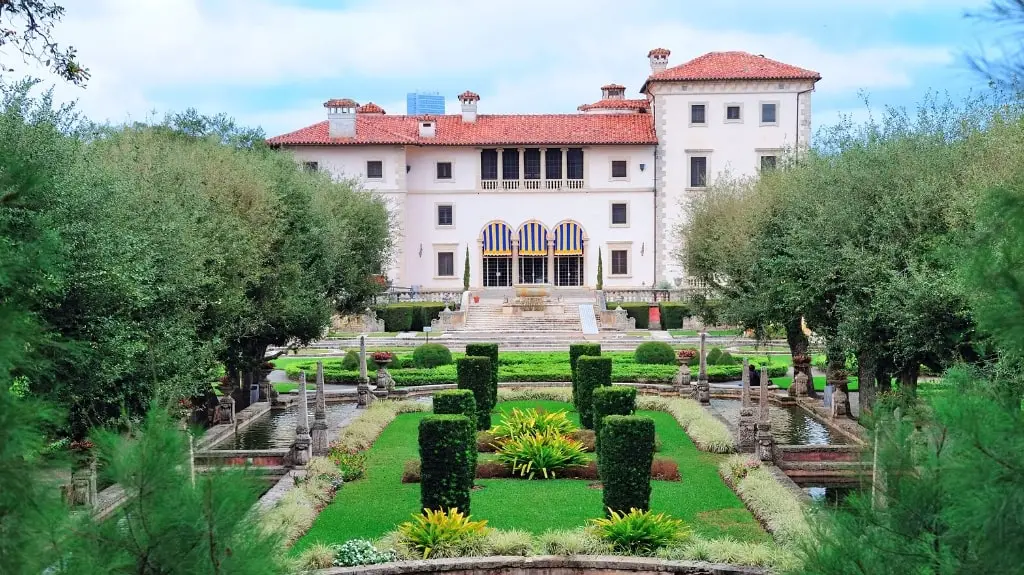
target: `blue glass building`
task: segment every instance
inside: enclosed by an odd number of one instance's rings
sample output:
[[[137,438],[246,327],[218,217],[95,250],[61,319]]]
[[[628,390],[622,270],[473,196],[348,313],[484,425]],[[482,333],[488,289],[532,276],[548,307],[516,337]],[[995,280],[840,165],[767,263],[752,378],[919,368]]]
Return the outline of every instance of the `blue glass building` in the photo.
[[[437,93],[425,93],[417,92],[407,94],[407,115],[414,115],[430,114],[439,115],[445,114],[445,101],[443,96]]]

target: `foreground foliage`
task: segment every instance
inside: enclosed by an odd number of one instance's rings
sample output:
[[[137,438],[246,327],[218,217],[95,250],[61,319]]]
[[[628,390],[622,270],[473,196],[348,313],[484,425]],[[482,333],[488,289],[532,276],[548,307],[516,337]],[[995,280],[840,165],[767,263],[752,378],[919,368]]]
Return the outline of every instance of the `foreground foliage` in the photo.
[[[684,540],[689,534],[682,521],[667,516],[663,513],[653,513],[649,511],[632,508],[627,512],[609,511],[609,517],[591,520],[597,536],[608,543],[614,551],[627,554],[648,555],[659,549]]]
[[[566,436],[553,429],[514,436],[499,443],[497,451],[498,460],[509,466],[514,474],[530,479],[541,476],[545,479],[555,479],[562,469],[583,465],[588,461],[582,443]]]
[[[452,549],[482,540],[487,533],[487,521],[474,521],[456,508],[451,508],[446,511],[424,509],[423,514],[414,514],[411,520],[400,525],[397,530],[401,537],[396,543],[421,553],[421,558],[426,559],[432,557],[443,556]]]

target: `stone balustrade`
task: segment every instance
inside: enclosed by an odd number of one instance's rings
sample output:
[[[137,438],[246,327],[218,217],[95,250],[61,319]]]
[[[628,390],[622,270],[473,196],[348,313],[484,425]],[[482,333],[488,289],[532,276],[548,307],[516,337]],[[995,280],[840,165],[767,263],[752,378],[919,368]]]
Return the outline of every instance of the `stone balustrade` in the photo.
[[[405,561],[355,567],[338,567],[317,571],[318,575],[422,575],[442,573],[453,575],[603,575],[644,575],[667,574],[704,575],[751,575],[768,573],[764,569],[693,561],[674,561],[652,558],[612,556],[497,556]]]

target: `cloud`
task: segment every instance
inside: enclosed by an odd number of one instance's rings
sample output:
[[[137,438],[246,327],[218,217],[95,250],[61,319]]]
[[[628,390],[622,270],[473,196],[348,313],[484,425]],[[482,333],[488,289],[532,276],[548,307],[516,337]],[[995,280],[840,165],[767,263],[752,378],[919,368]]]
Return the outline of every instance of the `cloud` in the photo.
[[[86,91],[59,85],[58,97],[79,98],[82,109],[96,119],[122,120],[194,105],[207,112],[225,111],[244,121],[262,124],[270,133],[295,129],[323,116],[319,103],[327,98],[369,94],[391,113],[405,113],[400,91],[393,83],[459,85],[447,98],[466,88],[482,94],[482,113],[573,112],[577,105],[599,99],[599,86],[610,81],[624,83],[633,95],[649,72],[646,52],[657,45],[672,49],[672,65],[711,50],[746,50],[821,72],[820,93],[910,86],[915,70],[952,63],[951,50],[942,46],[875,45],[846,51],[824,46],[797,31],[765,32],[702,26],[673,0],[652,1],[635,10],[614,0],[518,0],[513,10],[507,3],[454,0],[359,0],[333,10],[265,0],[68,0],[66,21],[56,30],[61,43],[74,45],[94,76]],[[871,5],[897,10],[924,10],[946,0],[865,0]],[[773,10],[798,11],[822,4],[808,0],[791,0],[773,4]],[[864,1],[838,0],[838,9],[863,10]]]

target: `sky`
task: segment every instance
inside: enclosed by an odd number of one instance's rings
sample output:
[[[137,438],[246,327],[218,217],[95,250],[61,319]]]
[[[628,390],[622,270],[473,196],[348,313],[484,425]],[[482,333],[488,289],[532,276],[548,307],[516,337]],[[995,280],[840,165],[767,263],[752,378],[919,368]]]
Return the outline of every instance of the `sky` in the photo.
[[[964,15],[986,7],[988,0],[702,0],[490,0],[61,0],[68,12],[53,34],[59,43],[73,45],[92,77],[85,89],[64,84],[41,72],[34,72],[54,87],[57,100],[74,101],[93,120],[118,123],[146,119],[193,107],[206,114],[227,113],[244,125],[261,126],[269,136],[291,131],[325,119],[324,100],[350,97],[361,103],[375,102],[394,114],[404,114],[407,91],[437,91],[446,97],[448,113],[458,113],[456,95],[467,89],[480,94],[479,113],[576,113],[576,106],[600,99],[600,86],[612,82],[627,85],[627,97],[640,97],[639,87],[650,71],[646,53],[655,46],[671,49],[670,67],[710,51],[743,50],[813,70],[823,75],[814,92],[812,119],[817,129],[848,114],[858,121],[867,117],[866,98],[875,111],[885,106],[914,106],[930,91],[948,92],[955,98],[986,88],[986,81],[968,67],[964,56],[987,48],[993,33],[992,26]],[[33,72],[22,65],[17,72]]]

